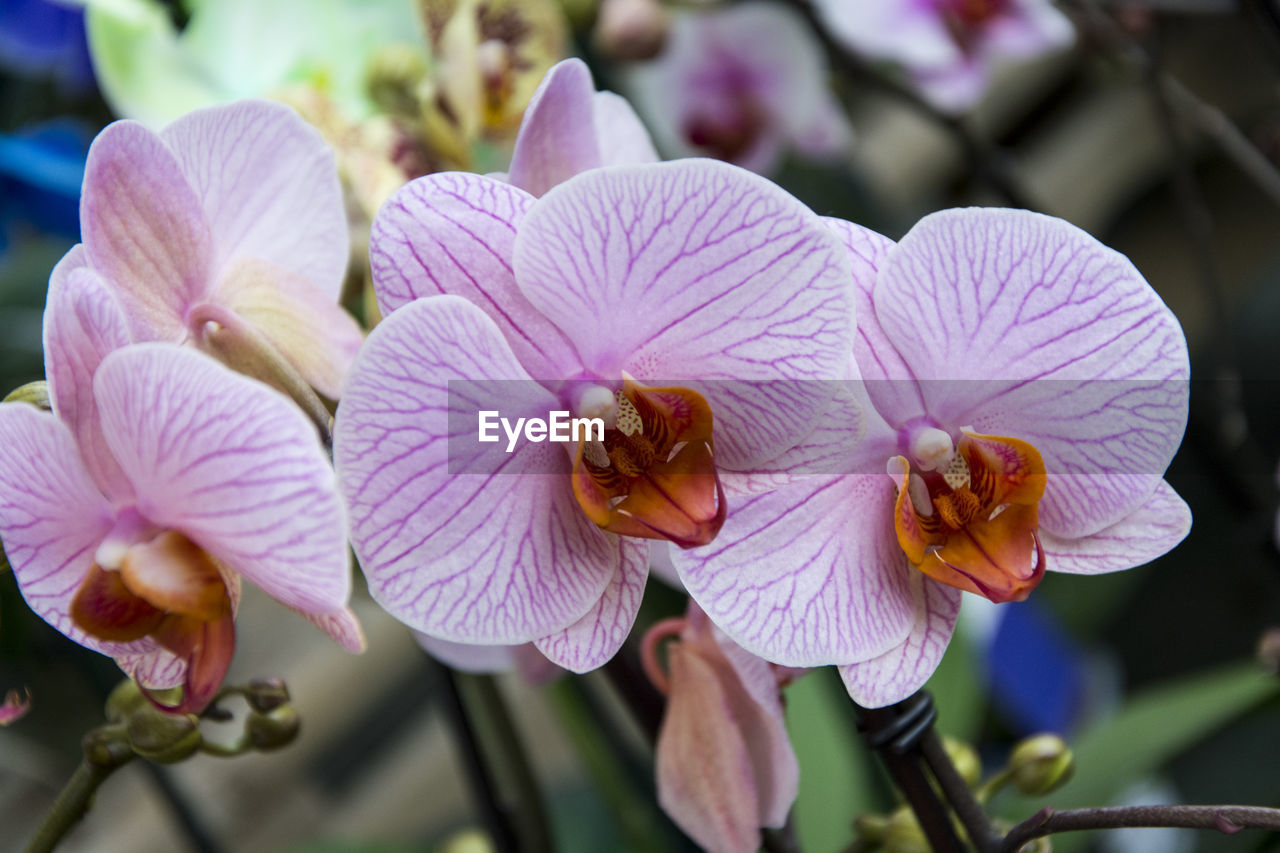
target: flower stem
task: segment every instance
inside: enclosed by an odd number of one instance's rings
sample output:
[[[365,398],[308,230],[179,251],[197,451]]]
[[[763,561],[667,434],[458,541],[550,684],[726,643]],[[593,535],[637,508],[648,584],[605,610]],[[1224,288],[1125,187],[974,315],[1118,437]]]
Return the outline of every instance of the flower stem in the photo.
[[[967,782],[962,778],[944,747],[941,738],[931,727],[921,739],[921,749],[927,763],[949,804],[965,828],[971,842],[979,851],[996,851],[1001,840],[989,817]]]
[[[122,727],[112,726],[93,730],[83,739],[84,756],[79,765],[48,811],[26,849],[26,853],[47,853],[55,848],[65,836],[87,813],[93,796],[102,783],[118,769],[133,759],[135,755],[126,738]]]
[[[1055,833],[1097,829],[1133,827],[1165,827],[1213,829],[1226,834],[1233,834],[1245,828],[1280,831],[1280,810],[1267,808],[1229,805],[1171,805],[1159,806],[1104,807],[1061,811],[1045,808],[1027,820],[1015,826],[1006,836],[999,849],[1003,853],[1015,853],[1028,841]]]

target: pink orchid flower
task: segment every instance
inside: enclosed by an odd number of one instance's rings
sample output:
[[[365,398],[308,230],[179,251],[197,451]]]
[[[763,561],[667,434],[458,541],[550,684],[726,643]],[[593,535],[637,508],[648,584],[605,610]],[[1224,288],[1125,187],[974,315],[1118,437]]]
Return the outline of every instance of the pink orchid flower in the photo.
[[[780,687],[794,679],[796,673],[775,666],[743,650],[718,630],[692,602],[687,617],[658,623],[644,636],[643,662],[651,680],[669,698],[655,748],[658,800],[661,807],[686,834],[711,853],[749,853],[761,847],[760,827],[783,827],[798,793],[799,767],[786,730]],[[679,637],[666,645],[666,672],[657,664],[656,644],[674,635]]]
[[[24,694],[15,689],[9,690],[0,704],[0,726],[7,726],[25,717],[31,709],[32,700],[30,689],[28,687]]]
[[[657,60],[637,67],[630,79],[631,91],[642,114],[646,116],[661,147],[675,156],[712,156],[764,174],[774,169],[789,146],[813,157],[838,156],[848,148],[853,133],[828,88],[828,73],[821,50],[798,13],[771,2],[747,2],[720,9],[684,11],[674,14],[666,50]]]
[[[904,66],[923,95],[940,109],[960,113],[974,106],[986,92],[992,67],[1001,61],[1030,59],[1071,46],[1076,35],[1070,21],[1047,0],[815,0],[815,9],[831,34],[854,51],[871,58],[891,60]]]
[[[350,586],[344,512],[329,464],[311,423],[285,397],[199,353],[165,343],[130,344],[128,323],[110,290],[91,267],[79,267],[52,282],[45,318],[46,367],[53,413],[22,403],[0,403],[0,535],[23,596],[36,613],[76,642],[111,656],[146,688],[185,685],[181,711],[202,710],[219,687],[234,649],[234,615],[243,576],[332,635],[351,651],[364,647],[359,625],[346,607]]]
[[[116,121],[101,132],[88,153],[81,205],[82,244],[69,251],[55,274],[64,276],[84,266],[93,269],[115,294],[125,312],[133,339],[191,343],[211,351],[235,350],[238,364],[271,365],[254,371],[257,377],[275,383],[280,372],[290,373],[328,397],[337,398],[349,363],[362,341],[361,329],[337,303],[347,268],[349,241],[345,210],[332,153],[318,133],[284,105],[266,101],[243,101],[194,111],[156,133],[133,121]]]
[[[977,208],[939,212],[920,221],[898,244],[850,223],[828,220],[845,240],[855,273],[859,329],[854,349],[871,411],[865,437],[845,458],[842,476],[817,477],[742,502],[712,545],[672,554],[681,578],[695,600],[734,641],[774,662],[797,666],[839,663],[853,699],[871,707],[907,697],[931,675],[950,639],[964,590],[998,601],[1024,599],[1047,570],[1088,574],[1131,568],[1163,554],[1184,538],[1191,524],[1188,507],[1161,478],[1180,442],[1188,415],[1188,352],[1178,321],[1128,260],[1062,220],[1022,211]],[[833,428],[827,442],[836,447],[845,439]]]
[[[795,198],[748,172],[712,160],[589,169],[538,197],[512,185],[470,174],[436,174],[411,182],[386,204],[373,227],[371,259],[383,320],[358,356],[335,422],[335,461],[352,516],[352,541],[375,597],[391,614],[419,632],[454,642],[509,645],[531,642],[552,661],[576,672],[592,669],[613,655],[633,623],[645,580],[651,540],[687,546],[712,540],[726,513],[722,479],[781,454],[809,432],[827,400],[797,392],[795,379],[842,379],[851,367],[852,307],[847,256],[832,232]],[[561,410],[607,422],[604,440],[561,445],[520,441],[510,453],[477,442],[477,403],[514,420]]]

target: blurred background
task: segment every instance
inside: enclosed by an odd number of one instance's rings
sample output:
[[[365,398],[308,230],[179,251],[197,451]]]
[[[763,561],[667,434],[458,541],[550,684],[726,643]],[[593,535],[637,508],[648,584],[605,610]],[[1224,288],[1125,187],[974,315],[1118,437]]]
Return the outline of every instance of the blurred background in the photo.
[[[838,26],[842,3],[547,0],[218,0],[0,0],[0,389],[42,378],[41,317],[50,268],[79,239],[78,199],[86,149],[98,129],[121,116],[159,127],[187,110],[240,97],[279,97],[319,127],[339,155],[354,235],[348,304],[358,313],[366,303],[365,234],[380,201],[406,180],[437,169],[502,170],[526,100],[548,66],[568,54],[584,57],[601,87],[630,98],[667,156],[717,155],[765,173],[821,213],[849,219],[898,238],[929,211],[969,204],[1028,207],[1065,218],[1129,256],[1181,320],[1193,353],[1191,426],[1167,477],[1194,510],[1192,535],[1167,557],[1132,571],[1086,579],[1049,575],[1028,603],[995,607],[969,598],[958,635],[932,682],[942,732],[973,744],[993,771],[1017,738],[1046,729],[1063,733],[1077,750],[1076,778],[1043,801],[1002,794],[992,810],[1018,821],[1047,803],[1063,807],[1125,802],[1229,802],[1280,807],[1280,637],[1280,558],[1276,545],[1280,430],[1280,4],[1270,0],[1167,0],[1058,3],[1071,37],[988,58],[973,42],[966,93],[947,92],[891,52],[872,50]],[[369,635],[368,653],[354,658],[263,596],[246,595],[231,681],[283,677],[304,722],[300,739],[281,752],[223,760],[205,755],[169,768],[134,761],[105,786],[67,851],[384,851],[489,849],[497,817],[478,794],[486,778],[519,822],[510,780],[524,772],[509,750],[527,752],[557,851],[693,849],[654,806],[650,707],[625,691],[627,656],[608,672],[535,686],[514,672],[491,679],[451,674],[425,655],[409,633],[358,591],[355,607]],[[30,689],[32,712],[0,733],[0,848],[18,847],[79,761],[81,734],[101,722],[101,703],[120,675],[111,661],[77,647],[29,613],[10,574],[0,574],[0,689]],[[853,712],[833,671],[814,671],[787,689],[788,721],[803,773],[793,824],[801,850],[846,849],[856,815],[892,809],[892,792],[855,732]],[[1148,830],[1054,839],[1055,849],[1280,851],[1280,837]],[[683,611],[680,594],[651,582],[640,625]],[[514,721],[515,744],[491,718],[504,704]]]

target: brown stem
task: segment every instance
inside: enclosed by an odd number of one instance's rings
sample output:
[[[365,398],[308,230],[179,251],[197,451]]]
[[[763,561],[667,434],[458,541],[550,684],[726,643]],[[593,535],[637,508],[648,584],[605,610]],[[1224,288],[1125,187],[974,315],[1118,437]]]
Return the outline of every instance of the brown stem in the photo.
[[[997,850],[1001,840],[981,803],[977,800],[970,786],[961,776],[944,747],[940,736],[932,729],[926,733],[921,742],[923,755],[949,804],[965,828],[973,845],[984,853]]]
[[[1045,808],[1027,820],[1015,826],[1006,836],[999,849],[1003,853],[1015,853],[1028,841],[1055,833],[1097,829],[1136,827],[1168,827],[1216,830],[1226,834],[1233,834],[1243,829],[1262,829],[1280,831],[1280,810],[1268,808],[1230,805],[1172,805],[1160,806],[1104,807],[1061,811]]]

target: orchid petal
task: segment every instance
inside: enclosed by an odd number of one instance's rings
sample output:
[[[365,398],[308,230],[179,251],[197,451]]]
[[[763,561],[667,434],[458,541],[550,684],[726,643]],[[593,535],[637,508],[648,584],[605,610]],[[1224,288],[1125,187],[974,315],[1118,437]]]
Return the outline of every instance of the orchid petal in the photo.
[[[474,673],[496,673],[509,671],[515,668],[515,650],[520,646],[508,645],[484,645],[453,642],[415,631],[414,636],[419,645],[430,655],[455,670]]]
[[[184,316],[187,308],[208,294],[214,252],[212,235],[198,198],[184,176],[178,161],[158,136],[133,121],[118,121],[105,128],[93,142],[87,157],[81,204],[81,224],[87,261],[114,288],[129,319],[135,338],[180,341],[185,333]]]
[[[46,370],[53,410],[72,430],[83,462],[100,490],[109,497],[124,500],[132,494],[132,488],[108,449],[99,421],[97,406],[92,390],[93,375],[102,359],[113,350],[131,343],[126,320],[117,302],[101,279],[91,268],[84,266],[84,252],[77,246],[71,250],[54,269],[50,279],[43,329]]]
[[[893,60],[911,66],[937,67],[950,65],[961,57],[960,49],[948,30],[942,17],[931,3],[904,2],[900,0],[860,0],[856,5],[843,0],[815,0],[814,6],[819,18],[833,36],[860,54]]]
[[[909,570],[904,562],[901,569],[911,574],[909,582],[915,602],[915,618],[910,633],[902,643],[879,656],[862,662],[838,667],[839,672],[852,699],[861,706],[871,708],[883,707],[903,700],[922,687],[938,666],[950,641],[960,609],[962,592],[958,589],[938,583],[917,572]]]
[[[621,537],[615,537],[620,553],[620,566],[598,602],[582,618],[562,631],[535,641],[534,646],[552,662],[573,672],[582,673],[598,668],[612,658],[621,647],[631,630],[640,606],[648,574],[649,543]]]
[[[581,618],[598,600],[620,566],[616,543],[585,517],[572,495],[567,454],[554,444],[524,442],[511,455],[492,445],[497,457],[468,453],[476,444],[476,412],[464,397],[490,380],[505,380],[502,414],[511,418],[557,409],[555,398],[530,380],[495,324],[478,308],[460,297],[443,296],[415,301],[394,312],[375,329],[356,360],[335,424],[335,462],[352,517],[352,542],[376,600],[394,616],[416,630],[456,642],[518,644],[559,631]],[[450,381],[468,380],[456,397],[450,395]]]
[[[927,412],[950,431],[968,425],[987,434],[1015,436],[1033,444],[1043,457],[1050,477],[1040,509],[1041,529],[1069,538],[1091,534],[1121,519],[1148,498],[1180,443],[1187,416],[1188,355],[1182,329],[1172,314],[1128,260],[1062,220],[1024,211],[973,208],[941,212],[922,219],[888,255],[875,290],[876,316],[921,384]]]
[[[834,235],[795,199],[762,178],[726,164],[698,160],[633,167],[615,167],[584,173],[553,189],[526,214],[515,243],[516,280],[533,305],[570,336],[586,370],[612,378],[626,371],[650,384],[685,384],[707,397],[716,418],[717,463],[732,470],[776,457],[810,431],[828,402],[822,389],[794,381],[845,378],[853,331],[848,262]]]
[[[363,653],[368,646],[363,628],[351,608],[343,608],[329,613],[315,613],[303,610],[295,610],[299,615],[328,635],[347,651],[354,653]]]
[[[121,643],[105,642],[90,636],[75,626],[70,616],[70,604],[93,564],[95,550],[111,528],[113,513],[81,460],[71,431],[52,414],[23,403],[0,403],[0,539],[24,599],[36,614],[75,642],[105,654],[117,655],[133,650],[155,648],[149,640]]]
[[[559,62],[548,71],[528,105],[515,143],[508,175],[509,182],[536,197],[579,172],[601,166],[601,148],[596,135],[593,114],[594,84],[587,66],[580,59],[572,58]]]
[[[255,259],[241,258],[232,263],[219,287],[218,299],[257,328],[285,359],[296,368],[301,376],[320,393],[332,399],[340,396],[347,371],[363,341],[363,333],[355,319],[339,305],[329,299],[310,281],[273,264]]]
[[[535,378],[561,377],[577,363],[572,348],[561,331],[539,314],[514,283],[512,260],[516,228],[535,199],[524,191],[492,179],[465,173],[438,173],[410,182],[387,201],[373,223],[370,247],[370,263],[381,312],[384,317],[413,299],[441,294],[460,295],[479,307],[496,323],[520,361]]]
[[[186,179],[199,198],[212,230],[217,269],[222,270],[233,258],[253,256],[304,278],[330,302],[338,300],[346,273],[350,242],[345,208],[333,152],[316,129],[302,120],[292,108],[270,100],[243,100],[232,104],[195,110],[167,126],[159,135],[172,151]]]
[[[656,162],[660,159],[647,130],[628,101],[614,92],[602,91],[593,93],[593,123],[600,150],[601,165],[620,165]]]
[[[334,477],[313,426],[289,400],[263,384],[236,374],[200,353],[163,344],[138,344],[112,353],[102,363],[93,383],[108,444],[138,493],[138,510],[155,525],[183,532],[208,553],[288,606],[327,614],[346,605],[350,589],[344,509],[334,487]]]
[[[752,653],[788,667],[853,663],[875,657],[897,646],[909,632],[915,607],[903,572],[896,570],[905,560],[892,527],[893,483],[882,474],[820,478],[741,501],[734,507],[716,540],[708,546],[671,554],[684,585],[696,602],[729,637]]]
[[[1011,4],[1006,14],[1001,14],[988,21],[981,34],[982,50],[991,54],[1011,58],[1032,58],[1068,47],[1075,41],[1075,31],[1070,19],[1046,0],[1026,0],[1020,3]]]
[[[1191,527],[1191,510],[1163,479],[1147,501],[1121,520],[1089,536],[1075,539],[1063,538],[1041,530],[1040,536],[1050,570],[1075,574],[1096,574],[1126,569],[1145,564],[1166,553],[1185,538]]]

